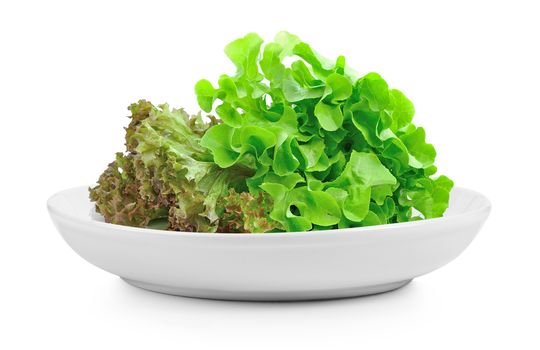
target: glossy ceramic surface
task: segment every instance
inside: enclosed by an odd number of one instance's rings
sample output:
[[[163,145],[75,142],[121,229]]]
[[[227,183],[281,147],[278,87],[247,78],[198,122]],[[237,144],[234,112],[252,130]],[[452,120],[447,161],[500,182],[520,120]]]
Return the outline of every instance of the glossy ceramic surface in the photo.
[[[299,300],[347,297],[379,293],[399,288],[414,278],[432,271],[446,264],[458,256],[471,242],[488,216],[490,209],[489,200],[478,192],[456,187],[451,194],[450,206],[443,218],[396,224],[328,231],[258,234],[223,234],[175,232],[136,228],[104,223],[101,217],[94,212],[94,205],[89,201],[87,187],[78,187],[55,194],[48,201],[49,212],[58,230],[69,245],[83,258],[102,269],[119,276],[132,285],[157,292],[194,297],[237,300]]]

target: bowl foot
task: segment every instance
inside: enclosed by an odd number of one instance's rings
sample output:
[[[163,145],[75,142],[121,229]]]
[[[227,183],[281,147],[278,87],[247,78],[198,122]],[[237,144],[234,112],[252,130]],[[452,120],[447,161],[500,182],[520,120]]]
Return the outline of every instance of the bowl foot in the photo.
[[[242,291],[220,290],[189,288],[161,285],[128,279],[121,277],[124,281],[131,285],[147,290],[160,293],[187,297],[224,300],[249,301],[291,301],[312,300],[333,299],[363,296],[377,294],[392,291],[400,288],[408,284],[413,279],[383,284],[350,288],[318,290],[292,291]]]

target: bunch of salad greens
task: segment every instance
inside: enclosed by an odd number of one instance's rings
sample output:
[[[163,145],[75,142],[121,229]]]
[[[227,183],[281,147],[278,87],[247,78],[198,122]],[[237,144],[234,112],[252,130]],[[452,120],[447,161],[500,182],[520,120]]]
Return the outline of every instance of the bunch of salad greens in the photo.
[[[263,46],[263,40],[253,32],[227,45],[224,51],[237,68],[234,76],[222,75],[214,85],[208,80],[200,80],[195,87],[198,103],[205,112],[215,112],[219,118],[209,116],[207,122],[199,115],[189,116],[182,110],[172,110],[166,105],[155,106],[143,100],[131,106],[131,122],[126,131],[126,153],[118,153],[115,160],[101,176],[96,187],[90,189],[90,196],[107,222],[144,227],[163,227],[172,230],[214,232],[251,232],[302,231],[365,226],[441,217],[447,208],[453,182],[445,176],[432,177],[436,172],[434,147],[426,142],[424,129],[413,124],[414,107],[401,91],[389,88],[380,75],[373,72],[361,77],[346,65],[343,55],[332,61],[324,58],[294,35],[281,31],[274,41]]]

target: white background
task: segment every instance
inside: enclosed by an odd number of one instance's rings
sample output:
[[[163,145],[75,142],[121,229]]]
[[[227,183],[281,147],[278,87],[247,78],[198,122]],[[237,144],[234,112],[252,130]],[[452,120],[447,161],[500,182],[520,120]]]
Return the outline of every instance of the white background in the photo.
[[[0,212],[1,324],[0,347],[4,349],[117,349],[130,348],[231,349],[336,349],[340,348],[429,349],[539,349],[540,310],[539,165],[540,90],[539,13],[532,1],[483,2],[351,1],[301,2],[292,1],[150,2],[0,1]],[[135,288],[83,261],[60,239],[47,214],[45,204],[47,197],[60,189],[92,183],[123,145],[123,126],[128,123],[126,106],[141,97],[197,112],[193,89],[196,80],[205,77],[215,81],[221,73],[233,71],[221,49],[230,41],[253,30],[268,40],[280,29],[295,33],[328,57],[345,54],[350,65],[363,74],[375,70],[412,99],[417,109],[416,123],[426,128],[429,140],[438,148],[438,167],[458,184],[485,193],[494,203],[491,216],[475,241],[456,261],[396,292],[370,297],[332,301],[295,303],[249,303],[200,300],[149,293]]]

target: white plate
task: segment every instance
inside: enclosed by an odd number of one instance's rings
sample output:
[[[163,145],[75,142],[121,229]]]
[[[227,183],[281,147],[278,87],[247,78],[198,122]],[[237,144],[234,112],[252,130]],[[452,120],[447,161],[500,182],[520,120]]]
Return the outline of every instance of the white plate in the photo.
[[[78,187],[55,194],[48,201],[48,209],[57,228],[67,243],[82,257],[94,265],[119,276],[132,285],[157,292],[194,297],[239,300],[306,300],[358,296],[389,291],[403,286],[416,277],[432,271],[453,260],[468,246],[482,226],[490,211],[490,202],[485,196],[470,190],[456,187],[451,194],[450,206],[443,218],[387,225],[326,231],[261,234],[217,234],[163,231],[108,224],[94,212],[94,205],[88,200],[88,187]]]

